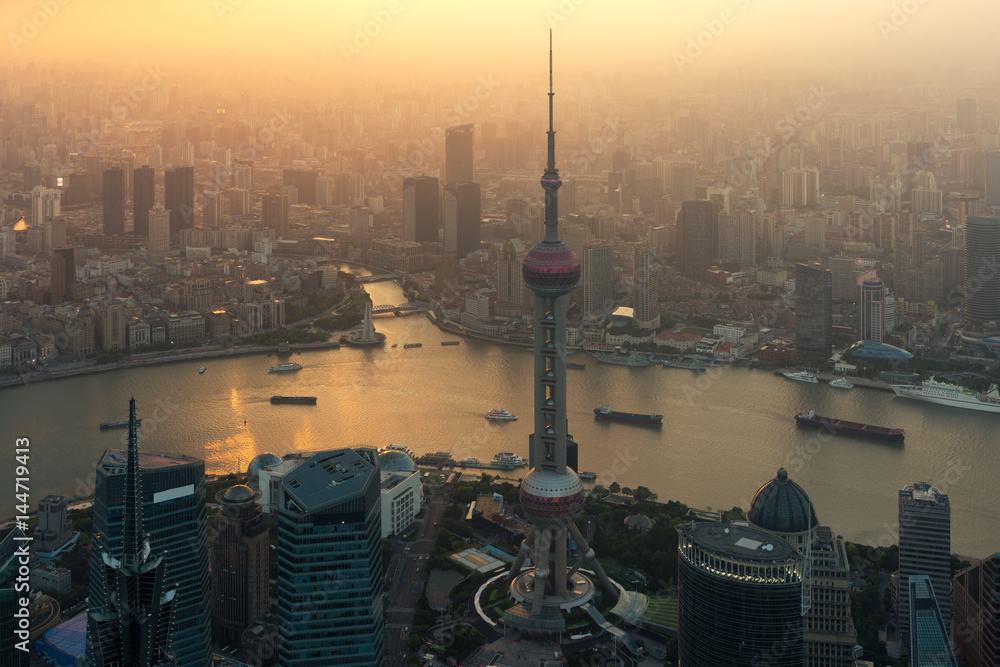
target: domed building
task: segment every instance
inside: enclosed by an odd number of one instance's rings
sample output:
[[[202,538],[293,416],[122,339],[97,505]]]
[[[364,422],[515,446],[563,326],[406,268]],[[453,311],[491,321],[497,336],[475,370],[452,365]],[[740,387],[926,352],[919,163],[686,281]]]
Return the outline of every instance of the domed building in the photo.
[[[380,451],[379,456],[379,460],[380,468],[383,473],[388,472],[413,472],[417,470],[416,464],[414,460],[405,450],[393,448],[391,446]]]
[[[381,525],[383,538],[404,533],[416,519],[416,515],[420,510],[422,502],[422,489],[416,464],[408,448],[396,445],[388,445],[380,450],[378,455],[381,478],[381,508],[382,516]]]
[[[818,526],[817,518],[808,495],[798,484],[789,479],[785,468],[780,468],[775,478],[762,486],[757,492],[752,500],[748,516],[749,521],[756,527],[778,534],[795,546],[804,548],[810,532]]]
[[[282,463],[282,458],[275,454],[266,452],[255,457],[250,463],[247,470],[247,479],[246,484],[253,489],[260,490],[260,485],[259,481],[261,469],[267,467],[278,465]]]

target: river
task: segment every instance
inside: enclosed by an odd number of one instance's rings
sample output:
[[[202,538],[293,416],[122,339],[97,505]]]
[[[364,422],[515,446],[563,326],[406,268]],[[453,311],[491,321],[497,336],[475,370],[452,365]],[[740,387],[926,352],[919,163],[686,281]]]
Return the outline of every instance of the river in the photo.
[[[524,349],[476,341],[443,347],[439,342],[454,339],[419,315],[375,318],[376,329],[388,337],[382,348],[304,351],[291,358],[305,367],[294,373],[270,374],[266,370],[280,360],[265,354],[182,362],[62,379],[0,390],[0,433],[11,454],[0,478],[9,495],[0,496],[0,515],[10,516],[14,506],[14,439],[29,437],[31,506],[49,492],[81,496],[92,494],[95,464],[107,448],[124,447],[125,431],[99,431],[98,423],[126,418],[129,398],[134,396],[142,422],[142,449],[204,458],[210,473],[244,470],[253,457],[263,452],[285,453],[361,445],[402,444],[419,453],[442,450],[487,461],[499,450],[526,456],[532,420],[531,354]],[[782,467],[810,494],[820,521],[849,540],[884,545],[897,542],[897,490],[907,483],[929,481],[951,496],[953,552],[982,557],[1000,549],[997,494],[1000,475],[1000,415],[955,409],[898,398],[889,392],[856,388],[849,391],[791,381],[740,365],[698,375],[688,370],[602,365],[581,352],[570,360],[587,362],[585,370],[568,370],[569,429],[579,444],[580,469],[599,473],[598,483],[649,487],[661,500],[674,499],[695,507],[721,509],[748,505],[755,492]],[[811,408],[823,415],[906,429],[905,447],[839,436],[820,439],[817,433],[795,427],[794,413]],[[663,413],[662,429],[594,421],[593,408],[606,402],[623,411]],[[376,305],[405,302],[396,284],[383,282],[366,285]],[[270,405],[273,394],[318,396],[316,406]],[[492,407],[503,407],[520,416],[517,422],[489,423],[482,417]],[[403,349],[406,342],[421,342],[422,348]]]

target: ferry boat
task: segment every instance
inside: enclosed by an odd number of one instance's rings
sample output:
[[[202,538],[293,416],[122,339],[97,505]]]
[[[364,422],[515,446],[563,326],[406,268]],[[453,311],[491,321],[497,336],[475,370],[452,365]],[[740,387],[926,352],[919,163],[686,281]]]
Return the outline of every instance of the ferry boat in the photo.
[[[460,461],[460,465],[479,465],[479,459],[472,457],[468,457],[470,458],[465,458]]]
[[[198,374],[203,374],[207,369],[207,367],[201,367],[198,372],[200,373]]]
[[[814,374],[802,371],[804,372],[784,373],[784,377],[792,380],[810,383],[818,383],[818,379]]]
[[[849,389],[853,389],[854,384],[848,381],[847,379],[842,377],[835,380],[829,382],[829,386],[836,388]]]
[[[891,442],[902,442],[904,438],[904,429],[890,428],[853,422],[849,421],[816,415],[812,409],[797,414],[795,418],[798,425],[828,430],[832,432],[869,438]]]
[[[1000,394],[995,384],[991,384],[986,392],[977,392],[961,386],[940,382],[930,378],[919,385],[890,385],[897,396],[961,408],[991,412],[1000,412]]]
[[[125,421],[100,423],[100,429],[105,430],[123,428],[127,428],[129,423],[128,420],[123,420]],[[137,417],[136,421],[136,425],[139,426],[141,425],[141,419]]]
[[[303,368],[300,364],[293,362],[285,362],[269,368],[268,373],[274,373],[296,371]]]
[[[273,404],[302,404],[315,405],[317,401],[317,398],[313,396],[281,396],[275,395],[270,398],[270,402]]]
[[[486,419],[494,421],[512,421],[517,420],[517,416],[502,408],[493,408],[485,416]]]
[[[620,412],[612,410],[611,404],[607,404],[594,409],[594,413],[597,418],[610,420],[627,422],[646,425],[662,425],[662,415],[658,414],[644,414]]]
[[[491,461],[492,464],[509,465],[516,467],[525,466],[528,462],[526,459],[517,455],[512,452],[498,452]]]
[[[597,474],[593,472],[578,472],[577,474],[580,479],[590,481],[596,480]]]

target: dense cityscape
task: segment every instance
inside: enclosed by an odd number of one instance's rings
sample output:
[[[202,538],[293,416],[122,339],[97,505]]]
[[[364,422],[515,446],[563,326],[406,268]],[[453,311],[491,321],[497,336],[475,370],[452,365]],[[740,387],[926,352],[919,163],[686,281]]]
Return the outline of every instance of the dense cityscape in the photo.
[[[994,445],[1000,390],[1000,102],[994,70],[965,55],[917,63],[912,39],[933,33],[922,3],[880,6],[855,56],[791,63],[762,45],[760,65],[737,29],[755,30],[749,0],[684,11],[684,34],[649,55],[651,28],[669,15],[649,7],[649,26],[612,29],[610,8],[574,0],[529,9],[516,2],[518,57],[503,63],[506,18],[490,10],[454,40],[483,29],[483,53],[443,70],[423,41],[410,62],[377,50],[411,49],[418,7],[394,0],[341,20],[317,62],[285,68],[241,46],[251,16],[285,31],[280,12],[230,0],[202,3],[220,36],[210,68],[193,52],[158,65],[159,35],[126,60],[73,59],[61,40],[80,5],[30,3],[4,18],[11,50],[0,70],[0,415],[12,462],[0,538],[0,664],[116,666],[627,665],[853,667],[1000,666],[1000,541],[995,522],[962,523],[975,480],[961,475],[992,456],[962,451],[963,443]],[[640,473],[673,457],[676,401],[708,409],[691,428],[732,420],[740,449],[771,436],[701,398],[731,380],[736,368],[762,404],[778,403],[776,386],[796,387],[813,407],[780,406],[788,428],[767,478],[742,475],[747,500],[729,509],[703,504],[705,497],[732,498],[720,486],[690,499]],[[388,356],[429,345],[466,355],[440,356],[412,394],[442,436],[437,451],[400,430],[387,442],[362,428],[344,440],[327,440],[314,424],[343,417],[325,412],[330,395],[301,379],[331,356],[348,354],[356,379],[386,373]],[[874,495],[893,507],[891,525],[833,525],[809,494],[824,443],[850,440],[900,458],[941,414],[963,421],[934,437],[950,454],[900,485],[895,471],[877,469]],[[472,375],[483,401],[495,384],[524,402],[484,406],[475,419],[505,444],[490,460],[473,444],[447,448],[438,377]],[[190,377],[213,378],[229,367],[221,393],[235,423],[218,426],[207,388],[185,390],[183,407],[205,440],[176,452],[159,386],[145,391],[128,378],[180,368]],[[578,406],[585,378],[619,388],[659,372],[692,379],[673,388],[606,393],[603,405]],[[354,381],[335,388],[386,414],[404,399]],[[884,405],[888,397],[915,416],[905,423],[875,423],[857,404]],[[73,402],[93,413],[61,443],[45,440]],[[26,412],[11,406],[37,385],[59,397]],[[980,554],[957,548],[960,524],[992,545]],[[400,322],[419,322],[440,335],[429,344],[398,332]],[[468,370],[464,360],[493,353],[506,374]],[[259,418],[289,429],[268,441],[248,435]],[[263,413],[243,396],[257,386],[276,388]],[[231,369],[260,357],[269,383]],[[97,449],[92,467],[70,466],[71,450]],[[310,50],[311,26],[285,56]],[[610,22],[604,54],[593,20]],[[655,455],[639,446],[651,437],[666,445]],[[974,498],[996,499],[992,477]],[[113,406],[122,385],[136,396]]]

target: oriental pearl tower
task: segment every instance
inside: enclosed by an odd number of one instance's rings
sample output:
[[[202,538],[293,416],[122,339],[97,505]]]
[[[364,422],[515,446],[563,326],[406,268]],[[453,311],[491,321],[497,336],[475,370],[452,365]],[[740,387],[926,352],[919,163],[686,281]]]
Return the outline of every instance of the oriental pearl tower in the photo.
[[[529,251],[523,261],[522,274],[526,284],[534,293],[534,432],[530,440],[532,468],[523,479],[519,491],[520,506],[533,525],[524,541],[508,575],[509,593],[518,603],[503,614],[507,624],[526,631],[560,632],[566,629],[561,613],[592,601],[596,591],[592,581],[579,571],[585,563],[595,574],[606,594],[616,600],[618,595],[574,521],[583,509],[585,496],[583,484],[574,470],[567,465],[566,358],[566,297],[578,283],[581,271],[580,262],[572,248],[558,238],[557,192],[562,182],[555,164],[555,132],[553,128],[552,51],[550,30],[550,55],[549,128],[547,135],[548,162],[540,182],[545,192],[545,239]],[[567,567],[567,534],[576,542],[580,557],[572,567]],[[535,567],[521,570],[528,555]]]

